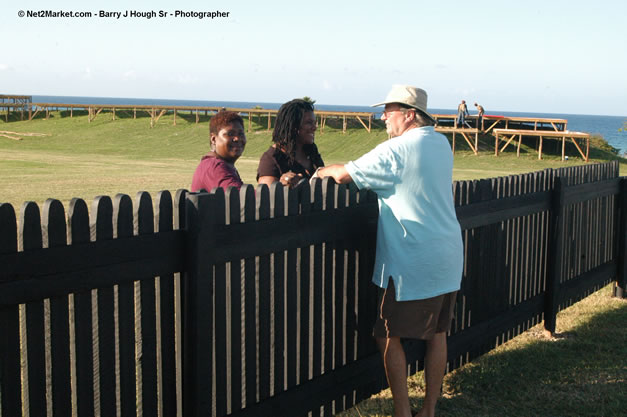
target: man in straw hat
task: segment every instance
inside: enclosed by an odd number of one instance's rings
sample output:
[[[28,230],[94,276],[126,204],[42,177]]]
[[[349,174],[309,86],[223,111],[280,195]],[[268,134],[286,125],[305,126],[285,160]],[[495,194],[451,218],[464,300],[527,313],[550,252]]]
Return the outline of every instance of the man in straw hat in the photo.
[[[406,85],[394,85],[384,101],[373,106],[385,105],[382,117],[391,138],[356,160],[343,165],[333,165],[317,170],[318,177],[331,176],[339,183],[354,182],[359,189],[367,188],[377,192],[380,211],[378,225],[373,283],[380,287],[378,314],[373,333],[382,353],[387,379],[392,392],[396,417],[411,417],[407,385],[407,365],[401,337],[426,340],[425,366],[426,396],[418,416],[433,416],[440,393],[447,360],[447,333],[451,324],[454,306],[462,275],[463,251],[460,226],[456,216],[452,193],[453,155],[446,137],[434,131],[434,119],[427,111],[427,95],[424,90]]]

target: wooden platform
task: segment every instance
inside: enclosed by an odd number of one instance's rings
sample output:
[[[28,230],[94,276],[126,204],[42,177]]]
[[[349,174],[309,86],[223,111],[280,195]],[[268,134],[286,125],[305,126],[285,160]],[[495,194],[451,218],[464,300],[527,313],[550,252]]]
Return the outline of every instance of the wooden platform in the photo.
[[[562,152],[561,159],[565,161],[565,145],[567,140],[571,139],[584,161],[588,163],[589,153],[589,146],[590,134],[582,132],[560,131],[538,131],[507,129],[493,129],[493,133],[495,137],[495,156],[498,156],[499,152],[503,152],[506,147],[518,136],[517,147],[517,156],[520,156],[520,147],[523,136],[534,136],[539,138],[538,147],[538,159],[542,159],[543,137],[557,138],[562,140]],[[582,139],[585,143],[585,153],[581,148],[576,139]],[[501,140],[506,141],[499,150]]]
[[[449,127],[443,127],[436,125],[435,128],[436,131],[442,133],[448,133],[452,134],[452,144],[451,144],[453,153],[455,153],[456,135],[459,134],[464,138],[466,142],[476,156],[478,153],[478,137],[481,132],[479,129],[473,128]],[[474,140],[471,139],[470,135],[474,135]]]
[[[133,110],[134,119],[138,110],[147,112],[151,118],[151,127],[165,114],[171,111],[174,115],[173,125],[176,125],[177,113],[182,111],[196,114],[196,123],[199,123],[199,114],[204,112],[205,115],[214,114],[221,110],[235,111],[248,117],[248,131],[252,129],[252,115],[258,115],[267,117],[267,129],[270,130],[272,126],[272,118],[276,117],[278,110],[272,109],[238,108],[215,106],[174,106],[152,105],[123,105],[60,103],[31,103],[28,107],[28,120],[32,120],[39,112],[45,112],[48,119],[50,110],[66,109],[70,111],[70,117],[73,117],[73,110],[80,110],[88,111],[88,122],[92,121],[104,110],[111,112],[114,121],[116,116],[116,110]],[[361,124],[367,131],[371,133],[372,121],[376,114],[368,112],[347,112],[316,110],[316,115],[319,119],[319,127],[323,133],[328,118],[342,119],[343,132],[346,132],[348,122],[352,117]],[[6,118],[7,122],[10,110],[23,109],[24,104],[6,103],[0,103],[0,108],[6,108]]]
[[[457,114],[432,114],[436,122],[436,126],[442,127],[469,128],[478,129],[483,133],[490,133],[494,128],[510,129],[533,130],[542,130],[565,131],[569,122],[565,119],[532,117],[521,117],[493,115],[484,115],[483,119],[479,127],[477,115],[470,115],[465,117],[466,125],[462,127],[457,125]]]

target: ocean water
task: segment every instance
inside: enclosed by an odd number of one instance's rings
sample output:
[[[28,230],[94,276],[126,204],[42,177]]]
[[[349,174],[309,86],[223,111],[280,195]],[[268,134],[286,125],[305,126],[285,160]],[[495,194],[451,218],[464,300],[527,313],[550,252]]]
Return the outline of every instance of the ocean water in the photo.
[[[487,109],[486,114],[494,115],[547,118],[559,118],[568,120],[567,130],[584,132],[602,136],[609,144],[618,149],[621,154],[627,154],[627,131],[619,131],[627,120],[627,116],[612,116],[569,114],[545,113],[516,112]],[[93,97],[71,96],[41,96],[33,95],[33,102],[72,104],[100,104],[151,105],[202,106],[214,106],[240,108],[251,108],[258,106],[267,109],[278,109],[282,103],[193,100],[156,99],[136,98]],[[315,107],[320,110],[335,111],[348,111],[380,113],[379,109],[368,106],[346,105],[328,105],[315,103]],[[456,114],[456,109],[429,109],[430,112],[441,114]]]

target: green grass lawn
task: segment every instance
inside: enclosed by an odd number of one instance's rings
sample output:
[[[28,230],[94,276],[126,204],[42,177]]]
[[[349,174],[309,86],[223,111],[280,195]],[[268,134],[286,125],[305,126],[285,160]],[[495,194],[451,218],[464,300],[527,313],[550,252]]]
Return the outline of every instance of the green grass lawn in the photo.
[[[208,118],[202,114],[199,124],[195,123],[195,116],[178,114],[176,127],[171,114],[165,115],[150,129],[150,118],[139,114],[135,120],[130,112],[117,112],[115,121],[110,113],[101,113],[90,123],[85,115],[70,117],[52,111],[50,119],[38,118],[32,121],[6,121],[0,116],[0,131],[23,133],[37,133],[45,136],[21,136],[23,140],[14,140],[0,136],[0,201],[11,203],[16,209],[25,201],[43,202],[49,197],[66,202],[75,196],[89,201],[98,195],[128,194],[132,196],[139,191],[154,193],[163,190],[174,191],[181,188],[189,188],[194,170],[201,156],[208,151]],[[548,152],[542,161],[538,160],[534,149],[524,146],[520,158],[516,158],[513,148],[498,157],[493,156],[493,138],[489,136],[481,139],[479,156],[473,154],[458,135],[456,146],[454,178],[460,180],[496,177],[584,163],[576,157],[574,148],[568,150],[571,159],[562,163],[556,153],[551,154],[551,143],[547,144]],[[371,134],[355,121],[343,135],[339,121],[329,120],[323,132],[317,131],[316,141],[326,163],[344,163],[361,155],[388,138],[379,120],[376,124]],[[257,164],[261,154],[271,145],[271,134],[267,129],[267,118],[253,119],[245,153],[236,164],[244,181],[255,184]],[[614,157],[609,151],[593,150],[593,161],[603,161]],[[620,170],[625,175],[627,165],[623,163]]]

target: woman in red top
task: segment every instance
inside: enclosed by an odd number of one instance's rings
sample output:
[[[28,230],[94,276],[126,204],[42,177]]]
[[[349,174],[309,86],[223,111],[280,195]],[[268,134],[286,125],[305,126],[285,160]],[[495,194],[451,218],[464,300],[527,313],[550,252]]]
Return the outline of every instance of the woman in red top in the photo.
[[[236,161],[242,154],[245,148],[246,142],[243,119],[236,112],[228,111],[221,111],[210,119],[210,138],[211,150],[207,155],[203,156],[194,174],[191,187],[194,192],[203,189],[210,192],[213,188],[220,187],[226,189],[230,186],[241,188],[242,181],[234,165]]]

